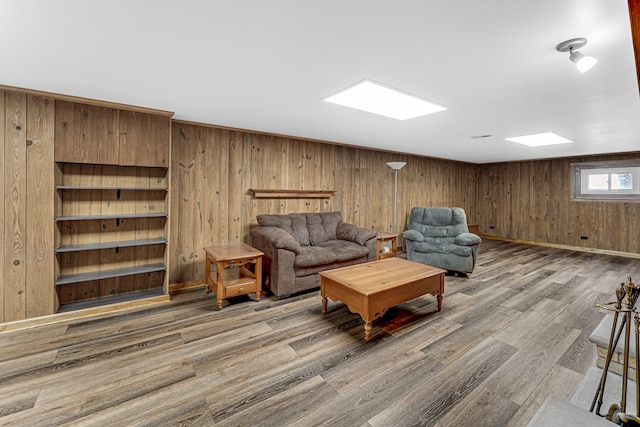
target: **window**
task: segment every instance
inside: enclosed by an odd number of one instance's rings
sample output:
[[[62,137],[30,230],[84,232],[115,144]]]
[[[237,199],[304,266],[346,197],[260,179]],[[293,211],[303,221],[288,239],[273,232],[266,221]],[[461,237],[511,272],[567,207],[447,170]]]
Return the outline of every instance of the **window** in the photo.
[[[640,160],[635,161],[624,161],[602,162],[580,163],[572,164],[573,188],[572,199],[599,200],[619,200],[640,201]]]

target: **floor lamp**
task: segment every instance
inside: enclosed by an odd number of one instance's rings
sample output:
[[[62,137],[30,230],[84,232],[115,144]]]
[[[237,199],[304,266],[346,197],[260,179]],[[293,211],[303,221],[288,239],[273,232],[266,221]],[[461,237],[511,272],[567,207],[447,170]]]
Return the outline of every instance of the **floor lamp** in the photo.
[[[397,198],[398,176],[398,171],[406,165],[406,162],[387,162],[387,164],[390,168],[394,170],[395,174],[394,197],[393,225],[393,232],[397,234]]]

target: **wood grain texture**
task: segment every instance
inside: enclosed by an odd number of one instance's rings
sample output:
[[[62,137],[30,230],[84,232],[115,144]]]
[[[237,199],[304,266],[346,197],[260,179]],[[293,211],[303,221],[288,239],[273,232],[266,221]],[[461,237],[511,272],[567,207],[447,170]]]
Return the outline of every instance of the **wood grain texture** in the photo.
[[[382,231],[392,231],[393,217],[393,171],[386,165],[386,161],[407,160],[409,165],[398,174],[398,229],[406,227],[406,213],[415,205],[462,206],[472,219],[475,214],[475,165],[457,162],[394,154],[270,135],[174,122],[172,128],[172,171],[180,176],[173,179],[171,192],[178,200],[173,203],[178,207],[172,210],[172,229],[182,231],[172,234],[170,283],[204,280],[202,247],[213,244],[249,242],[249,229],[256,224],[256,215],[266,213],[314,212],[340,210],[346,221]],[[330,199],[253,199],[250,188],[336,191]]]
[[[640,253],[640,240],[634,238],[638,233],[637,217],[640,213],[640,203],[613,201],[571,201],[571,163],[639,159],[640,153],[621,154],[533,161],[487,164],[477,166],[478,190],[477,218],[480,232],[485,235],[576,247],[634,253]],[[587,240],[581,238],[586,235]]]
[[[54,274],[54,200],[54,193],[52,189],[54,185],[54,103],[51,99],[34,95],[27,95],[27,135],[26,177],[27,209],[26,224],[27,254],[27,268],[25,282],[26,299],[25,304],[27,318],[38,317],[54,313],[55,292],[51,284]]]
[[[26,318],[26,311],[27,231],[26,227],[27,221],[26,191],[27,187],[26,164],[26,95],[22,93],[6,92],[5,99],[5,128],[4,165],[4,235],[5,256],[3,261],[5,270],[3,279],[6,284],[3,302],[6,320],[18,320]]]
[[[75,162],[103,164],[118,164],[119,143],[118,136],[118,110],[111,108],[71,102],[67,101],[56,101],[55,150],[55,160],[59,162]]]
[[[280,300],[266,296],[258,303],[244,296],[226,302],[223,310],[217,311],[215,295],[198,289],[175,293],[170,304],[122,314],[62,321],[21,330],[0,333],[0,425],[181,425],[406,426],[410,425],[463,426],[525,426],[549,395],[570,399],[595,357],[595,348],[583,341],[603,316],[592,302],[611,299],[615,286],[628,275],[640,276],[640,260],[576,252],[484,239],[475,272],[467,277],[446,276],[443,311],[434,312],[435,298],[429,294],[401,304],[374,323],[375,339],[369,343],[362,341],[362,320],[340,303],[333,303],[329,314],[322,316],[319,291]],[[532,302],[524,304],[513,291],[525,293]]]

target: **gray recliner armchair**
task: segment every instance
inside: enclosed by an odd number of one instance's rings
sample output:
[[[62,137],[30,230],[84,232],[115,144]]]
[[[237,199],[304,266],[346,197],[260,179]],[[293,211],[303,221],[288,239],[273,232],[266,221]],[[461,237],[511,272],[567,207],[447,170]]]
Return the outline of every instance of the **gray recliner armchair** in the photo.
[[[408,228],[403,234],[406,244],[408,260],[422,263],[455,272],[471,273],[475,266],[478,250],[478,246],[482,239],[475,234],[469,233],[466,220],[466,213],[462,208],[432,207],[427,208],[421,207],[415,207],[411,210]]]

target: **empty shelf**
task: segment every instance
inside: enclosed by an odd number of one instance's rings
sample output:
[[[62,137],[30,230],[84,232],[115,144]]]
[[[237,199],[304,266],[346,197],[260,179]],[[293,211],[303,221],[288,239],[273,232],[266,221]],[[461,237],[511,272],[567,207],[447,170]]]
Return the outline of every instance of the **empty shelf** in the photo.
[[[166,265],[163,263],[157,263],[131,267],[116,269],[74,274],[61,276],[55,281],[55,285],[61,285],[113,278],[160,271],[166,270]]]
[[[161,244],[166,244],[166,239],[162,237],[153,239],[135,240],[119,241],[84,244],[62,246],[56,249],[56,253],[83,251],[106,249],[126,247],[131,247],[152,245]]]

